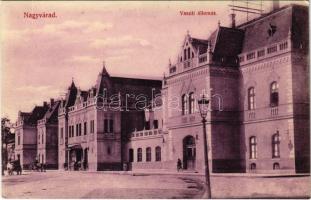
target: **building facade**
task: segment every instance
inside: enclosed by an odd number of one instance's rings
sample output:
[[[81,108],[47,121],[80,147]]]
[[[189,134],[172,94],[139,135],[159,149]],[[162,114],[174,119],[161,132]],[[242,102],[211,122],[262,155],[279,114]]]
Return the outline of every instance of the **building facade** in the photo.
[[[102,72],[99,75],[95,86],[85,92],[75,87],[74,82],[69,88],[66,97],[59,109],[59,163],[65,168],[77,170],[83,169],[93,170],[121,170],[124,159],[123,153],[127,135],[137,127],[143,126],[144,112],[144,108],[151,99],[154,94],[160,93],[161,85],[161,80],[152,80],[117,77],[111,77],[107,71],[104,64]]]
[[[178,158],[182,160],[184,170],[204,172],[203,142],[208,142],[209,163],[212,172],[283,173],[309,172],[310,154],[309,104],[308,27],[304,20],[308,18],[308,8],[296,5],[290,5],[273,11],[253,20],[237,26],[233,18],[231,27],[224,27],[220,26],[206,39],[200,39],[194,38],[187,34],[176,62],[168,67],[169,75],[163,79],[162,94],[162,114],[163,126],[161,130],[162,135],[157,133],[156,129],[147,131],[133,132],[128,145],[128,161],[132,162],[133,168],[176,170],[176,165]],[[197,101],[203,94],[210,98],[210,111],[207,118],[207,141],[203,141],[203,134],[201,117],[198,111]],[[161,147],[161,163],[156,159]],[[134,160],[132,155],[134,151]]]
[[[42,114],[34,114],[40,109],[36,107],[32,113],[20,113],[16,131],[16,146],[15,153],[26,165],[36,154],[45,163],[48,158],[46,141],[43,146],[38,144],[38,154],[33,152],[37,149],[36,144],[42,137],[47,138],[48,127],[51,127],[51,135],[58,133],[58,142],[53,139],[53,159],[58,161],[58,169],[83,170],[121,170],[126,163],[126,168],[132,170],[175,170],[179,158],[182,162],[183,171],[204,172],[203,144],[207,142],[210,170],[215,173],[232,172],[261,173],[290,173],[309,172],[310,162],[310,153],[309,78],[308,47],[309,43],[308,12],[307,6],[289,5],[272,11],[245,23],[236,26],[233,13],[231,27],[219,26],[212,34],[203,39],[194,38],[188,32],[175,62],[168,65],[168,75],[161,80],[130,78],[109,76],[104,63],[103,71],[99,74],[95,85],[87,90],[78,89],[73,82],[66,93],[66,97],[48,111],[43,109]],[[203,140],[202,120],[197,103],[203,94],[209,98],[209,111],[207,117],[207,141]],[[52,122],[46,122],[45,114],[51,116]],[[26,134],[28,139],[24,139]]]
[[[58,167],[58,110],[60,103],[60,101],[54,101],[54,99],[50,99],[50,103],[48,106],[49,108],[45,114],[43,118],[37,121],[37,161],[45,166],[45,169],[57,169]]]
[[[23,169],[30,169],[37,156],[37,121],[43,118],[43,117],[45,113],[48,109],[48,107],[46,103],[45,102],[43,106],[35,106],[31,113],[19,112],[18,117],[15,128],[15,158],[16,160],[20,160],[21,165]]]

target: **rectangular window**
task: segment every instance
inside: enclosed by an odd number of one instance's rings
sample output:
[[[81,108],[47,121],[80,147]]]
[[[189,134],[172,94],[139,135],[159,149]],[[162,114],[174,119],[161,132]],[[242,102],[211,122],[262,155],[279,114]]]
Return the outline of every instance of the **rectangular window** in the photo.
[[[61,128],[60,135],[61,139],[63,139],[63,128]]]
[[[71,124],[70,129],[70,135],[69,133],[70,137],[73,137],[73,133],[72,135],[73,131],[73,126]]]
[[[104,122],[104,133],[108,133],[108,119],[105,119]]]
[[[95,129],[94,120],[91,120],[90,123],[90,133],[94,133],[94,127]]]
[[[63,128],[61,128],[60,131],[60,142],[62,145],[63,141]]]
[[[155,149],[156,153],[156,161],[161,161],[161,147],[157,146]]]
[[[38,138],[38,143],[39,145],[41,140],[40,136],[40,133],[39,131]]]
[[[155,120],[153,121],[154,129],[158,129],[158,120]]]
[[[147,121],[145,123],[145,130],[150,130],[150,123],[151,122]]]
[[[87,135],[87,122],[84,122],[84,135]]]
[[[138,148],[137,151],[137,162],[142,162],[142,148]]]
[[[90,133],[94,133],[92,131],[92,119],[90,122]]]
[[[151,149],[152,148],[148,147],[146,149],[146,162],[150,162],[151,160]]]
[[[79,136],[83,135],[82,134],[82,125],[83,124],[79,123]]]
[[[76,136],[78,136],[78,124],[76,124],[75,135]]]
[[[44,144],[44,132],[42,132],[42,144]]]
[[[20,135],[18,135],[18,145],[20,145]]]
[[[111,118],[109,121],[109,132],[112,133],[113,133],[114,128],[113,125],[113,121]]]

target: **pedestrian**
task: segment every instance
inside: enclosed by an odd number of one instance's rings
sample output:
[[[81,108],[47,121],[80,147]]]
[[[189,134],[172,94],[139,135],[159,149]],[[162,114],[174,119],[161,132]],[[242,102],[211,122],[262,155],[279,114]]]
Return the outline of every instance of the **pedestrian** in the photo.
[[[18,157],[18,160],[14,163],[16,163],[16,167],[17,175],[21,175],[22,173],[22,169],[20,160]]]
[[[11,160],[9,160],[7,164],[7,167],[8,175],[12,175],[13,173],[13,166],[11,162]]]
[[[177,171],[180,171],[182,168],[182,163],[180,159],[181,158],[178,158],[177,165]]]

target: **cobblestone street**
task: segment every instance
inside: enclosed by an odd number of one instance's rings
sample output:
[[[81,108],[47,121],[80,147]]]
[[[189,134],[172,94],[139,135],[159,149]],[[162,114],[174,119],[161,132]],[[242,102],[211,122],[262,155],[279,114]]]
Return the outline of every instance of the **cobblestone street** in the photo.
[[[107,174],[99,172],[48,172],[44,173],[32,172],[30,174],[19,176],[4,177],[3,182],[3,197],[12,198],[200,198],[203,193],[203,187],[197,182],[201,182],[195,177],[191,178],[183,177],[175,177],[168,175],[159,176],[147,175],[136,175],[138,176],[129,175]]]
[[[45,173],[33,172],[26,172],[21,176],[7,176],[3,177],[3,197],[10,198],[202,198],[204,191],[203,182],[203,176],[183,173],[177,174],[155,175],[150,173],[124,174],[114,174],[102,172],[66,172],[50,171]],[[310,181],[310,176],[294,177],[256,177],[229,175],[215,175],[211,177],[213,198],[277,198],[306,198],[310,197],[309,191]]]

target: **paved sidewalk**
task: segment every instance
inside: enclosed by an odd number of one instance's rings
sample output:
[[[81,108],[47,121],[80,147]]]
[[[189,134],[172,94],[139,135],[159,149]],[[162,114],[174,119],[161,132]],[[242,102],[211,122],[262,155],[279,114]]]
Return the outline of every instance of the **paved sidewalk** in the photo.
[[[199,176],[203,176],[206,174],[192,171],[182,171],[178,172],[176,171],[156,170],[135,170],[133,171],[96,171],[99,173],[112,174],[135,175],[145,174],[156,175],[184,175]],[[297,174],[289,173],[276,174],[268,173],[211,173],[211,177],[212,176],[237,177],[295,177],[306,176],[310,176],[310,174],[308,173],[301,173]]]

